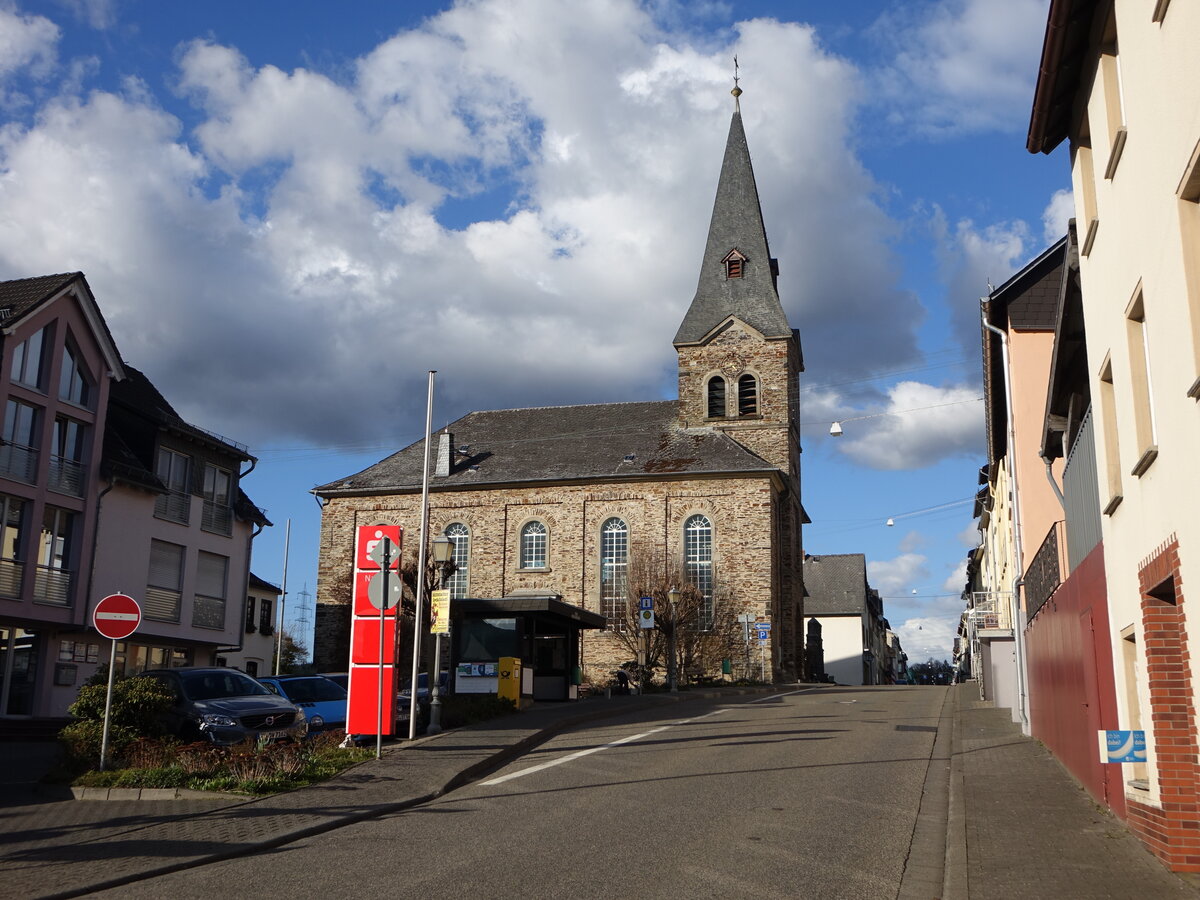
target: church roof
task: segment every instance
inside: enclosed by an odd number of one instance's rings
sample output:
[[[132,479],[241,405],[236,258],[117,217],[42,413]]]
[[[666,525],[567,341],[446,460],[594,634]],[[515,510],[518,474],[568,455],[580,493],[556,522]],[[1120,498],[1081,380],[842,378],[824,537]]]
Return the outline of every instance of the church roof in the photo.
[[[656,401],[472,412],[447,426],[456,448],[449,476],[430,477],[431,487],[465,489],[511,483],[579,481],[593,479],[616,480],[642,480],[660,476],[774,472],[776,468],[723,433],[709,428],[687,429],[678,425],[676,401]],[[423,440],[418,441],[357,474],[312,489],[318,496],[420,490],[424,458]],[[436,456],[438,436],[434,435],[431,460]]]
[[[768,338],[787,338],[793,335],[779,300],[775,283],[776,269],[770,254],[749,152],[740,112],[735,110],[732,118],[696,294],[674,340],[675,345],[697,343],[730,316],[736,316]],[[745,258],[741,277],[726,277],[725,258],[735,249]]]

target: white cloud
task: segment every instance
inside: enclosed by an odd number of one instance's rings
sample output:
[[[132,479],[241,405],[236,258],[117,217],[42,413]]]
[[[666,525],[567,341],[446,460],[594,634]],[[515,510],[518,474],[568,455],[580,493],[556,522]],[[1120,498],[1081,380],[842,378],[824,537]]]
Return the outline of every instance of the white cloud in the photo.
[[[867,565],[868,583],[884,597],[895,597],[908,594],[928,576],[927,557],[921,554],[904,552],[890,560],[869,561]]]
[[[1069,221],[1075,214],[1073,192],[1068,189],[1060,189],[1053,194],[1042,215],[1044,241],[1048,245],[1052,244],[1064,235],[1067,231]]]
[[[966,583],[966,577],[967,561],[964,557],[942,584],[941,589],[948,592],[961,596],[961,593]]]
[[[23,70],[35,78],[45,78],[55,66],[60,31],[57,25],[43,16],[23,15],[0,6],[0,104],[12,103],[15,98],[6,95],[4,82]]]
[[[905,553],[914,552],[928,546],[929,540],[922,533],[915,531],[909,531],[904,536],[897,544],[898,549]]]
[[[957,540],[965,547],[969,549],[973,549],[981,545],[982,539],[976,523],[972,522],[965,527],[957,536]]]
[[[898,470],[927,467],[949,457],[978,455],[982,448],[982,406],[978,389],[971,386],[938,387],[913,381],[902,381],[889,389],[886,408],[856,422],[847,417],[839,449],[854,461],[875,469]]]
[[[326,444],[411,435],[422,418],[425,370],[439,369],[439,419],[474,409],[658,397],[673,389],[671,339],[693,293],[730,110],[728,60],[735,51],[745,60],[742,106],[773,251],[781,260],[780,288],[790,319],[803,330],[807,364],[825,378],[891,368],[915,359],[920,304],[897,286],[889,245],[895,229],[875,202],[876,185],[854,155],[852,124],[860,97],[859,72],[822,49],[811,29],[764,20],[741,23],[730,46],[696,48],[685,34],[665,32],[629,0],[564,4],[484,0],[457,6],[383,42],[357,60],[349,78],[249,63],[238,48],[201,41],[184,46],[178,58],[178,90],[196,107],[193,131],[157,104],[145,84],[129,81],[122,92],[89,92],[66,80],[25,125],[9,124],[0,136],[0,277],[18,277],[80,269],[87,275],[125,358],[150,376],[186,417],[251,444],[299,439]],[[37,21],[34,61],[52,50],[55,32],[46,19]],[[482,191],[489,195],[482,214],[468,205]]]
[[[953,648],[957,630],[958,619],[924,616],[911,618],[893,628],[899,636],[910,666],[930,660],[953,660]]]
[[[930,221],[936,239],[940,278],[945,285],[950,306],[951,326],[957,340],[967,352],[978,354],[980,343],[980,299],[986,297],[992,288],[1001,285],[1028,259],[1029,227],[1022,221],[994,223],[981,229],[971,220],[963,219],[951,227],[940,209],[935,208]]]
[[[895,53],[891,63],[876,75],[880,101],[888,105],[884,113],[893,123],[910,125],[924,134],[954,134],[994,130],[1012,132],[1026,127],[1047,11],[1047,0],[941,0],[919,4],[902,4],[885,14],[872,28],[872,33]]]

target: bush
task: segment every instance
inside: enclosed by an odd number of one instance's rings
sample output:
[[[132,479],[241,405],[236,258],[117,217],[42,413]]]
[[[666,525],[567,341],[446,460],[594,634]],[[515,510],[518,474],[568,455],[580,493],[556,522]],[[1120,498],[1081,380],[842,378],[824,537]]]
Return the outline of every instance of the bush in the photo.
[[[104,772],[90,771],[74,780],[75,785],[94,787],[171,788],[265,794],[326,780],[346,768],[368,758],[370,754],[366,750],[338,747],[338,735],[330,733],[299,743],[260,744],[251,740],[232,747],[220,747],[204,743],[182,745],[172,740],[138,740],[131,742],[125,755],[128,767]]]
[[[114,757],[119,756],[139,738],[154,737],[164,734],[161,716],[172,704],[173,698],[168,689],[156,680],[145,678],[128,678],[121,676],[114,681],[109,730],[109,751]],[[76,700],[68,710],[75,720],[60,731],[59,738],[63,742],[69,763],[76,765],[88,764],[99,759],[102,743],[107,680],[103,683],[92,683],[82,686]]]

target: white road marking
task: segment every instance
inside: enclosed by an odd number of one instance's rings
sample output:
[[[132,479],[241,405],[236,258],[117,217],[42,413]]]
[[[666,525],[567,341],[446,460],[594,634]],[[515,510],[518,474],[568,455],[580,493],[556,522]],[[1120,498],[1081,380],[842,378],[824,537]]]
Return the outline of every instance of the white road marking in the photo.
[[[546,769],[570,762],[588,755],[635,741],[665,730],[671,727],[695,721],[728,711],[724,709],[719,709],[696,717],[682,720],[641,733],[625,737],[603,745],[579,751],[557,759],[548,761],[522,770],[482,782],[483,786],[492,786]]]

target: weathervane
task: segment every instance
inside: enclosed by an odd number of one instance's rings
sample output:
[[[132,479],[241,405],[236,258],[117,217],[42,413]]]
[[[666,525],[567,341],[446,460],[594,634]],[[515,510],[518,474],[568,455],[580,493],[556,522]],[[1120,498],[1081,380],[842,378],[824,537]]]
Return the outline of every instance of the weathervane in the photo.
[[[734,78],[735,85],[731,92],[735,99],[735,110],[740,113],[740,98],[742,91],[739,85],[739,64],[736,54],[734,58],[735,73]]]

